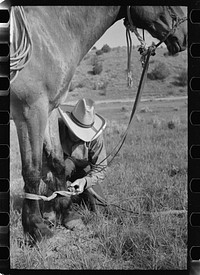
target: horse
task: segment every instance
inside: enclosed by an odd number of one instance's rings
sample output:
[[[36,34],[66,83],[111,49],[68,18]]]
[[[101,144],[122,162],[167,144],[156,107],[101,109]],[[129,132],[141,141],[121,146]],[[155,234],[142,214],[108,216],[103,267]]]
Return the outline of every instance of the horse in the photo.
[[[163,40],[171,54],[175,54],[186,49],[186,22],[183,22],[176,27],[174,31],[168,35],[173,26],[173,22],[184,17],[184,13],[180,7],[170,6],[132,6],[128,9],[124,6],[27,6],[23,8],[24,14],[28,19],[29,33],[32,43],[32,54],[28,63],[23,67],[21,67],[16,78],[11,82],[10,89],[10,94],[11,114],[16,126],[19,143],[22,166],[22,174],[24,182],[24,190],[26,194],[39,194],[40,185],[44,163],[46,160],[48,166],[54,177],[54,186],[59,190],[66,190],[65,169],[60,144],[59,146],[58,137],[54,134],[59,132],[58,125],[53,110],[66,101],[67,96],[71,81],[77,67],[85,55],[95,43],[104,33],[108,29],[117,21],[124,18],[128,22],[127,9],[129,12],[129,17],[135,26],[146,30],[154,37],[161,41]],[[43,221],[39,206],[38,198],[32,199],[25,197],[23,201],[22,214],[22,221],[24,233],[30,235],[34,240],[39,241],[44,237],[48,238],[54,236],[51,230]],[[17,43],[11,43],[10,51],[14,53],[14,46],[20,41],[14,41]],[[60,207],[65,207],[65,199],[60,199]],[[43,148],[45,148],[45,159],[43,157]],[[12,7],[13,13],[18,7]],[[52,180],[46,179],[47,183]],[[20,33],[17,39],[20,40]],[[18,30],[14,28],[14,33]]]

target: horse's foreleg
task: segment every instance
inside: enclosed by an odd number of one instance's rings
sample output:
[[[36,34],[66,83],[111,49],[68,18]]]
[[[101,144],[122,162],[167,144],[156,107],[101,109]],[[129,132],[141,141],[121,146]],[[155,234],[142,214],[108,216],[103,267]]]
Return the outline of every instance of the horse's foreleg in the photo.
[[[44,138],[43,155],[43,173],[44,173],[46,169],[51,171],[52,172],[55,178],[53,185],[54,192],[56,190],[64,190],[65,188],[65,166],[64,162],[63,151],[61,145],[59,134],[58,118],[59,116],[57,109],[56,109],[54,110],[53,110],[48,120]]]
[[[22,175],[25,183],[24,188],[24,192],[34,194],[39,194],[39,186],[41,177],[42,157],[42,153],[44,134],[48,115],[47,106],[44,106],[44,100],[42,103],[38,102],[37,105],[31,106],[32,107],[21,105],[19,101],[15,106],[13,113],[13,118],[16,124],[19,141],[22,163]],[[42,217],[40,212],[38,200],[24,199],[23,203],[22,216],[22,222],[25,233],[29,233],[35,240],[41,240],[42,236],[49,237],[53,235],[49,228],[43,223]]]
[[[59,131],[58,118],[60,117],[57,109],[52,111],[52,112],[48,120],[47,126],[45,132],[44,144],[43,151],[43,156],[42,179],[46,184],[45,188],[47,191],[49,187],[50,189],[49,195],[54,191],[67,190],[67,187],[65,175],[65,165],[62,147],[61,146]],[[68,208],[71,201],[69,197],[62,197],[58,196],[52,203],[44,203],[45,205],[44,210],[50,212],[47,214],[46,212],[45,215],[46,217],[50,216],[50,217],[55,215],[51,213],[54,208],[54,210],[58,218],[62,220],[65,215],[67,215]],[[54,206],[52,210],[50,206]]]

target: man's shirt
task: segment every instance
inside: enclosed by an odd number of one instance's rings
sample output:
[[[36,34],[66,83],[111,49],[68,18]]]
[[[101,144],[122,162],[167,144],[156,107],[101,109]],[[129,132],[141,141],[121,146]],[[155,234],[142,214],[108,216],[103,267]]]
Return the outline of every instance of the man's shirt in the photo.
[[[87,176],[85,176],[87,183],[87,188],[93,186],[98,182],[103,180],[105,176],[105,169],[101,169],[107,165],[106,154],[105,146],[104,141],[102,133],[95,139],[90,142],[87,142],[80,140],[76,143],[71,140],[68,133],[68,129],[64,122],[59,118],[59,126],[60,138],[63,151],[64,155],[64,159],[71,157],[74,162],[76,167],[85,169],[89,164],[91,170]],[[100,163],[102,164],[99,167],[98,164]]]

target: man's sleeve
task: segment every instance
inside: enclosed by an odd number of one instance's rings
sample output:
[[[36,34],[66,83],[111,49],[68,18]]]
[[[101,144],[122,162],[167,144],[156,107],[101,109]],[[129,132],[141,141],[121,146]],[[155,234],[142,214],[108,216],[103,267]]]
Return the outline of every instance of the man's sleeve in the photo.
[[[97,139],[93,140],[90,144],[89,153],[89,159],[91,168],[91,172],[85,177],[87,181],[87,187],[85,188],[88,188],[94,185],[98,182],[103,180],[105,176],[106,168],[107,165],[106,152],[103,136],[104,135],[100,135]]]

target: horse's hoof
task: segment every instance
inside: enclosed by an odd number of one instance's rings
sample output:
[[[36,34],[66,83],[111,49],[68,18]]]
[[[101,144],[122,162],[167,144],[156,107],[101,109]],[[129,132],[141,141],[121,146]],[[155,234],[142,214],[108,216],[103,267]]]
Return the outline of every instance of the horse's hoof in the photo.
[[[34,242],[40,241],[44,238],[49,238],[53,236],[53,233],[43,221],[42,218],[41,214],[39,210],[39,206],[38,201],[26,200],[25,199],[23,203],[22,218],[22,223],[24,231],[24,233],[30,237]]]
[[[37,242],[41,242],[42,240],[51,238],[53,236],[53,232],[51,231],[47,228],[45,229],[44,227],[41,231],[41,227],[40,229],[36,229],[31,231],[32,232],[28,232],[24,230],[25,238],[25,243],[31,247],[33,247]]]
[[[30,238],[33,242],[40,242],[41,240],[46,238],[47,239],[52,237],[53,236],[53,232],[49,229],[47,225],[44,224],[41,218],[34,215],[31,217],[30,217],[24,221],[23,219],[23,226],[24,232],[26,235],[28,234]]]

